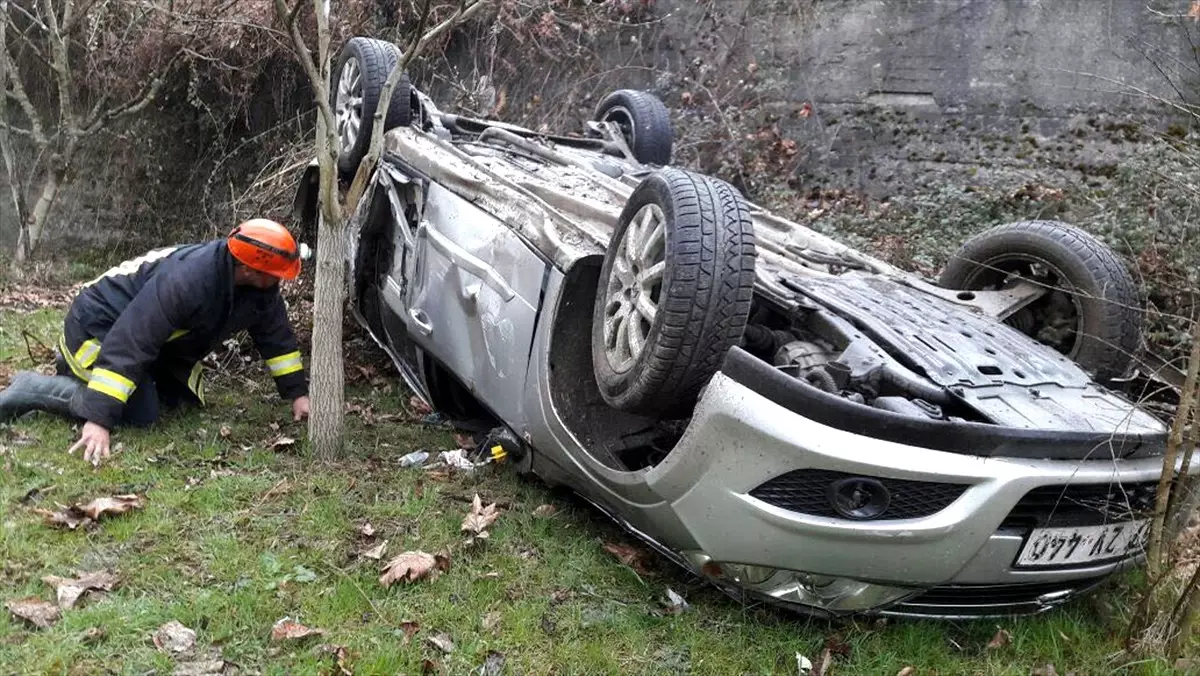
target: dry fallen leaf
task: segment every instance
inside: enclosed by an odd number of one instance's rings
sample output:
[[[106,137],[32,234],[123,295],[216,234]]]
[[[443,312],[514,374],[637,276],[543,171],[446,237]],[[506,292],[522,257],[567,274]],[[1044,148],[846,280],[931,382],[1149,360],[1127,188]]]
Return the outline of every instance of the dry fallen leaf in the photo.
[[[171,676],[216,676],[225,673],[226,662],[220,658],[215,659],[204,659],[195,661],[183,662],[177,662]]]
[[[107,572],[95,572],[84,574],[76,579],[69,579],[56,576],[46,576],[42,578],[45,583],[55,588],[58,604],[62,608],[67,609],[72,608],[81,596],[90,590],[111,591],[117,582],[117,576]]]
[[[61,617],[60,609],[55,605],[34,596],[6,602],[5,606],[13,615],[30,623],[39,628],[48,628]]]
[[[196,642],[196,633],[191,629],[186,627],[177,621],[172,620],[159,628],[153,635],[153,642],[160,651],[167,653],[183,653],[192,649]]]
[[[419,551],[406,551],[395,557],[384,566],[383,573],[380,578],[380,583],[386,587],[397,581],[412,582],[424,579],[435,580],[440,572],[447,569],[449,565],[448,558],[432,555]]]
[[[73,530],[81,526],[85,526],[93,521],[98,521],[102,516],[110,514],[122,514],[131,510],[144,508],[145,498],[132,494],[111,497],[97,498],[83,505],[77,504],[70,507],[58,506],[60,511],[53,511],[39,508],[31,511],[44,517],[48,525],[67,528]]]
[[[442,632],[428,637],[425,639],[444,653],[448,654],[453,652],[455,647],[450,637]]]
[[[222,425],[219,430],[219,436],[223,438],[227,438],[231,435],[232,429],[227,425]]]
[[[1032,676],[1058,676],[1055,666],[1052,664],[1047,664],[1041,667],[1035,668],[1030,672]]]
[[[571,599],[573,595],[572,591],[568,589],[555,589],[551,595],[551,602],[554,604],[559,604]]]
[[[486,654],[484,663],[477,672],[482,676],[498,676],[503,673],[505,662],[505,654],[492,650]]]
[[[374,560],[380,560],[385,553],[388,544],[388,540],[384,540],[374,547],[361,552],[362,557]]]
[[[145,502],[144,498],[134,494],[128,494],[105,498],[97,498],[78,508],[87,516],[93,520],[99,520],[102,515],[109,514],[121,514],[136,509],[143,509]]]
[[[39,508],[33,508],[33,512],[43,517],[47,525],[58,527],[64,527],[70,530],[74,530],[80,526],[89,524],[93,521],[77,509],[73,507],[69,508],[59,505],[60,511],[55,511]]]
[[[415,415],[423,417],[433,412],[432,408],[415,395],[409,398],[409,406],[413,411]]]
[[[271,449],[289,448],[295,445],[297,439],[285,436],[281,436],[271,442],[270,447]]]
[[[428,658],[423,660],[422,667],[422,674],[436,674],[441,673],[441,667],[439,663]]]
[[[986,646],[988,650],[1001,648],[1007,645],[1011,642],[1011,635],[1007,630],[1000,628]]]
[[[830,667],[832,666],[833,656],[832,650],[824,649],[818,663],[812,672],[814,676],[828,676]]]
[[[911,666],[907,666],[898,672],[896,676],[913,676],[916,672],[915,668]]]
[[[339,676],[353,676],[353,672],[349,665],[350,655],[346,646],[328,644],[320,646],[320,650],[333,656],[335,660],[336,672]]]
[[[498,611],[493,611],[484,615],[481,621],[482,628],[486,631],[493,631],[498,626],[500,621],[502,618],[502,614]]]
[[[542,504],[533,511],[533,516],[542,518],[554,515],[558,510],[557,506],[550,504]]]
[[[416,633],[420,630],[420,624],[416,621],[408,620],[400,623],[400,628],[404,634],[406,642]]]
[[[646,555],[645,552],[635,547],[619,543],[604,543],[604,549],[615,556],[621,563],[631,568],[640,575],[650,575],[654,573],[647,567],[645,559]]]
[[[826,637],[825,644],[825,648],[835,655],[843,657],[849,657],[851,653],[851,647],[845,640],[842,635],[837,632]]]
[[[288,617],[284,617],[277,621],[274,625],[271,632],[271,639],[275,641],[292,640],[299,640],[310,636],[327,634],[326,630],[310,628],[292,620]]]
[[[376,529],[367,521],[364,525],[359,528],[359,532],[363,537],[367,538],[371,538],[376,534]]]

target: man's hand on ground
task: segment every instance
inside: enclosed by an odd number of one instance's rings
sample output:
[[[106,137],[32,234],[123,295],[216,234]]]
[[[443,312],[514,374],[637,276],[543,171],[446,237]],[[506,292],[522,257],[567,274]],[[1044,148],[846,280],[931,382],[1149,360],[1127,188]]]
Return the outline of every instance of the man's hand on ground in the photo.
[[[80,448],[84,448],[83,459],[88,462],[92,462],[93,466],[98,466],[102,460],[108,458],[110,454],[110,434],[109,430],[94,422],[87,422],[83,428],[79,440],[67,451],[70,455]]]
[[[310,410],[310,400],[308,396],[302,396],[293,400],[292,408],[295,421],[300,421],[305,419],[309,416]]]

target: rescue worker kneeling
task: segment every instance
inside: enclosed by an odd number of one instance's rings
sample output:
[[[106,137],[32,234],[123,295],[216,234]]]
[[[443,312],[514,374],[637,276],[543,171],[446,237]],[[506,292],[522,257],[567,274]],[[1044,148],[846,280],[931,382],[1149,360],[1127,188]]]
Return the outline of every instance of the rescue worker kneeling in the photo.
[[[294,420],[301,420],[309,414],[308,384],[297,343],[278,289],[279,279],[295,279],[302,265],[296,241],[282,225],[265,219],[253,219],[238,226],[224,239],[156,250],[114,267],[82,289],[68,310],[59,344],[56,377],[26,371],[16,375],[8,388],[0,392],[0,423],[37,409],[85,421],[80,438],[68,451],[84,449],[84,459],[96,464],[110,455],[110,431],[119,425],[146,426],[157,421],[160,409],[204,402],[201,360],[236,331],[247,330],[284,399],[291,400]]]

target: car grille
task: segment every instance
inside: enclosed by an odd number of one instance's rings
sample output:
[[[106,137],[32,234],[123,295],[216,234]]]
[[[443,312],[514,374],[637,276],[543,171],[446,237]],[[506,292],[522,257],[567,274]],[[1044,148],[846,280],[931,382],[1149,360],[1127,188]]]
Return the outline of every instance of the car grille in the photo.
[[[1082,526],[1099,525],[1148,518],[1153,511],[1157,481],[1133,483],[1075,484],[1037,487],[1028,492],[1017,504],[1002,523],[1001,528],[1015,528]]]
[[[886,614],[951,618],[961,618],[1035,614],[1052,609],[1092,589],[1102,581],[1103,576],[1076,580],[1026,584],[996,585],[952,585],[932,588],[922,594],[887,609]]]
[[[839,480],[855,477],[859,475],[827,470],[807,469],[787,472],[764,483],[749,492],[752,497],[777,507],[795,512],[817,516],[843,518],[833,508],[826,494],[829,484]],[[874,519],[890,520],[925,517],[941,511],[959,497],[967,489],[968,485],[873,477],[881,482],[889,491],[891,499],[888,509]]]

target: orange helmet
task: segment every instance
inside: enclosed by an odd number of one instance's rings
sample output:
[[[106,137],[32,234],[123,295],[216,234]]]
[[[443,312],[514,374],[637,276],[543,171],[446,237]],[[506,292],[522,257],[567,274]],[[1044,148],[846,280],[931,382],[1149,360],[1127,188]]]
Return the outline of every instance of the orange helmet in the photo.
[[[277,222],[262,218],[254,218],[235,227],[227,239],[228,248],[234,257],[249,268],[288,280],[295,279],[300,272],[301,260],[299,248],[294,238],[286,228]]]

